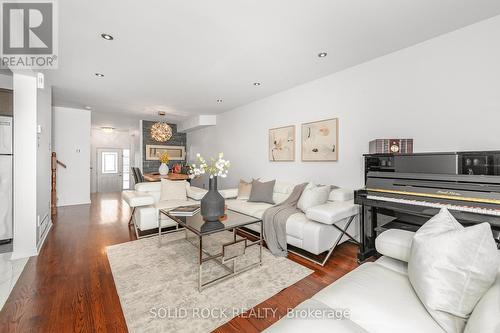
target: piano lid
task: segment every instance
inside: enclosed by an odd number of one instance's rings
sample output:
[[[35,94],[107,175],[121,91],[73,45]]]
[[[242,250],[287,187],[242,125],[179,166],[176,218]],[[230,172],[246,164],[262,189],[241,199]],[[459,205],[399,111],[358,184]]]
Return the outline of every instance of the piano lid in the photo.
[[[467,152],[427,153],[401,154],[371,154],[365,155],[365,172],[372,171],[382,171],[404,173],[448,174],[488,175],[496,176],[500,176],[500,151],[471,151]]]

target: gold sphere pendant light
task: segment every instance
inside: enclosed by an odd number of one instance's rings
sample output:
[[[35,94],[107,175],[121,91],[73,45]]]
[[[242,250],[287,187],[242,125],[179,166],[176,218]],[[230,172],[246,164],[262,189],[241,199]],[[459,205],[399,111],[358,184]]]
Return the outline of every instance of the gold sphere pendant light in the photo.
[[[163,121],[160,121],[152,125],[151,130],[151,135],[152,139],[158,142],[165,142],[169,140],[172,136],[172,129],[167,122]],[[159,115],[164,117],[165,113],[160,111]]]
[[[170,126],[165,122],[159,122],[152,125],[151,130],[151,136],[155,141],[160,142],[165,142],[169,140],[172,136],[172,130]]]

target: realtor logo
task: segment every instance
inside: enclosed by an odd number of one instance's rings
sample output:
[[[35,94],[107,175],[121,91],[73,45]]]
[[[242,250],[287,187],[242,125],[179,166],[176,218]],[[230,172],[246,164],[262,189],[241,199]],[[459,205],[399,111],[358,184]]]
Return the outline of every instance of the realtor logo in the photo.
[[[0,68],[21,69],[55,69],[57,66],[57,45],[56,4],[54,0],[49,0],[13,1],[3,0],[1,3],[1,16],[2,20],[1,29],[1,57]]]

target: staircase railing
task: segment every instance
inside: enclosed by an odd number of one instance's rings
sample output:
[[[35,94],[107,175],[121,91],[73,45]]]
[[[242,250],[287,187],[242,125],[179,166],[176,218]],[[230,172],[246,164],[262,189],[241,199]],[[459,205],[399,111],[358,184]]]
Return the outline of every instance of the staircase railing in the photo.
[[[57,189],[56,191],[57,185],[57,169],[58,165],[66,169],[67,168],[66,164],[63,163],[57,159],[57,156],[55,152],[52,152],[51,159],[51,169],[52,173],[51,178],[52,179],[51,184],[51,212],[52,216],[58,215],[57,214]]]

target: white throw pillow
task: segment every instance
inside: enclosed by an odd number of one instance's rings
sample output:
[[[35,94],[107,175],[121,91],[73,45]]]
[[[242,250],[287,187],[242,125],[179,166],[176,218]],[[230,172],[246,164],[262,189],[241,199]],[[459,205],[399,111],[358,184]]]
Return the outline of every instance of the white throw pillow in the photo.
[[[492,236],[491,228],[488,223],[484,223],[465,228],[454,218],[448,210],[442,209],[439,213],[423,225],[416,233],[413,239],[408,267],[409,279],[416,293],[431,315],[445,331],[449,333],[462,332],[469,317],[474,308],[483,295],[492,285],[496,277],[499,263],[495,241]]]
[[[321,205],[327,202],[329,194],[330,194],[331,188],[330,186],[317,186],[308,184],[308,185],[304,190],[299,199],[297,206],[300,210],[304,212],[308,209],[315,206]]]
[[[187,201],[187,187],[188,183],[185,180],[181,181],[172,181],[165,179],[161,179],[161,190],[160,201],[176,200],[180,200]]]
[[[354,192],[355,191],[341,188],[334,187],[336,188],[332,188],[332,189],[329,195],[328,201],[345,201],[352,200],[354,197]]]

